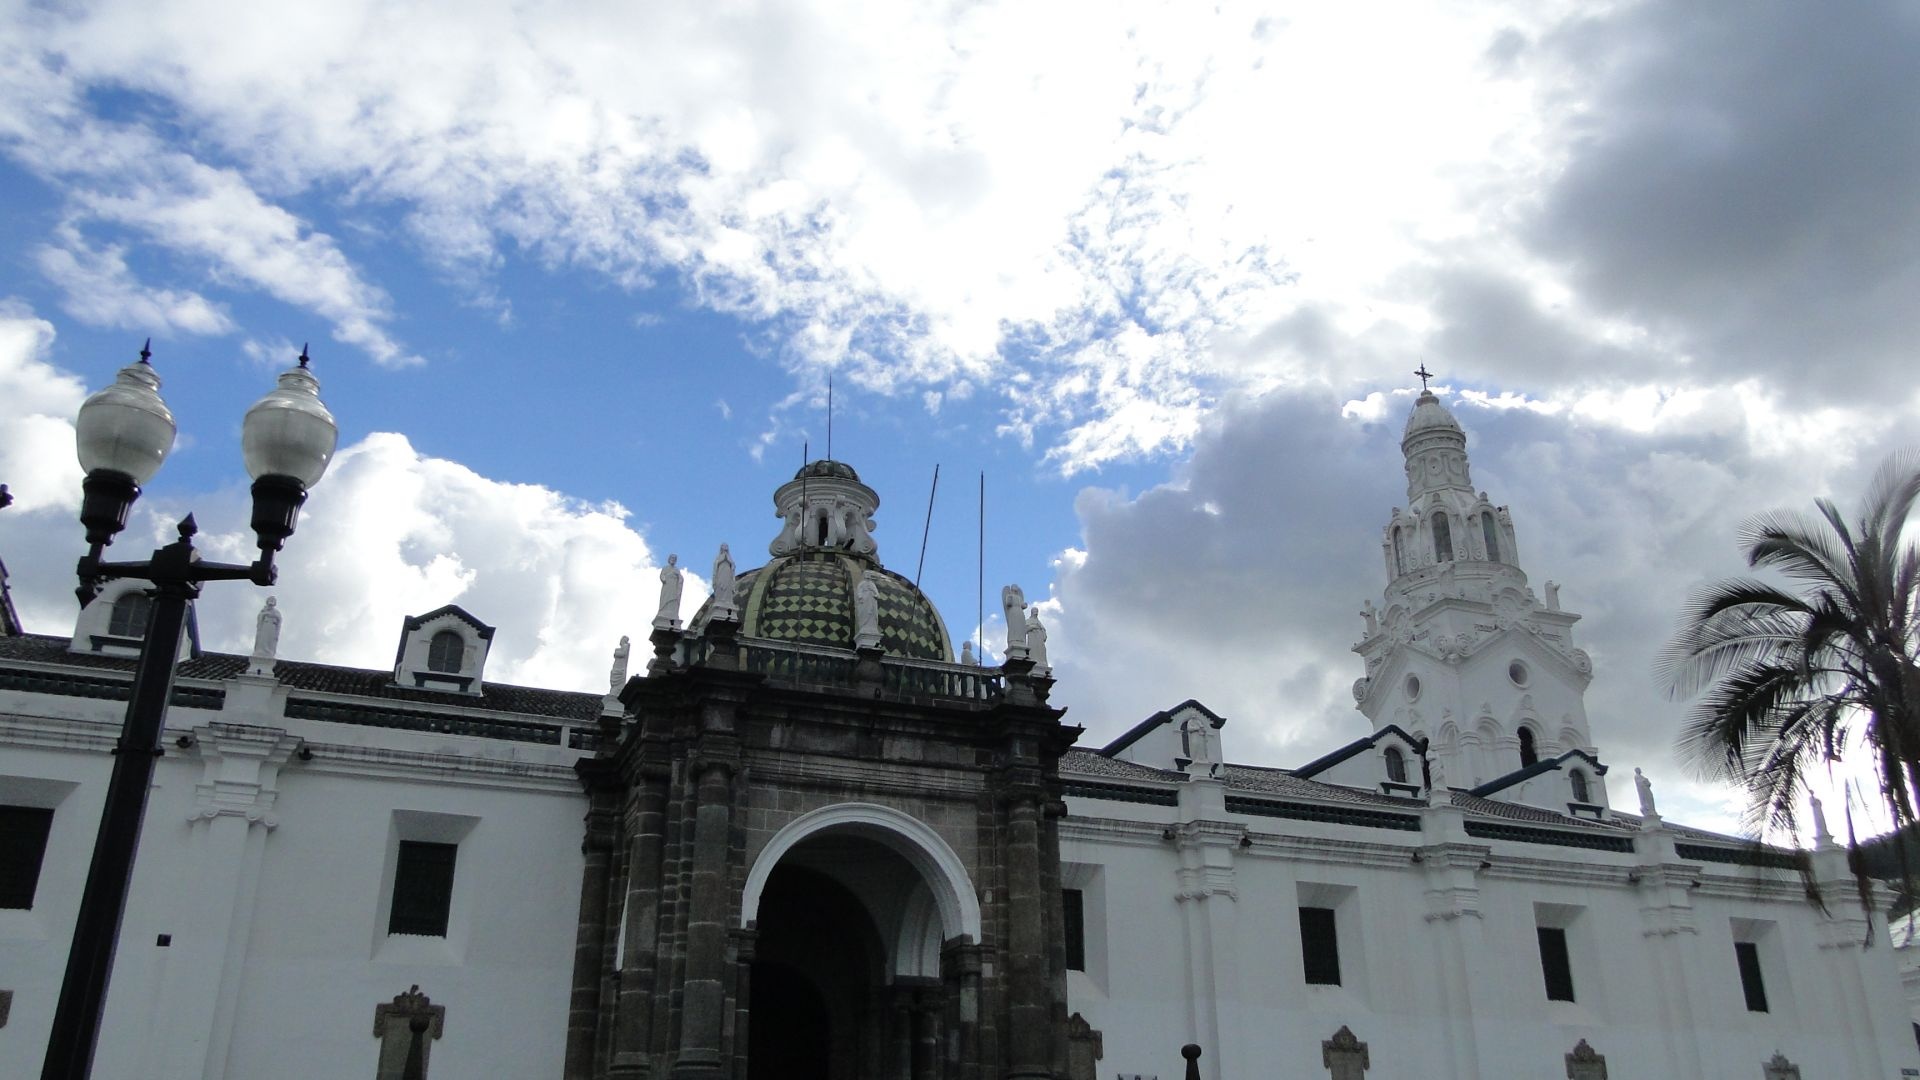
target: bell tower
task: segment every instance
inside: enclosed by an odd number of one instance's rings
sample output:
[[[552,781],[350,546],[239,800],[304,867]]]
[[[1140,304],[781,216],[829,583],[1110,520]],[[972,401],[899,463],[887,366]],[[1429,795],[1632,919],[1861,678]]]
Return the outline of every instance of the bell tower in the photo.
[[[1546,582],[1543,599],[1528,585],[1510,512],[1472,487],[1465,432],[1437,396],[1423,385],[1408,419],[1402,442],[1408,504],[1393,509],[1381,539],[1386,585],[1379,608],[1370,600],[1362,608],[1365,632],[1354,649],[1365,660],[1366,672],[1353,686],[1357,706],[1377,730],[1390,724],[1429,741],[1428,759],[1450,787],[1473,789],[1573,751],[1595,755],[1582,697],[1591,677],[1591,659],[1572,642],[1572,627],[1580,616],[1560,609],[1557,584]]]

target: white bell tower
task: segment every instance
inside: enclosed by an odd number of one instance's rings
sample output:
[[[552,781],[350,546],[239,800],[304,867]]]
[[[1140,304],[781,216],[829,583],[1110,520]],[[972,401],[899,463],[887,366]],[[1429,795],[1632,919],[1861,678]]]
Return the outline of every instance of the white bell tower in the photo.
[[[1528,586],[1510,514],[1471,486],[1465,435],[1455,419],[1423,383],[1403,436],[1408,506],[1394,508],[1382,539],[1387,583],[1381,608],[1368,601],[1361,613],[1366,622],[1364,638],[1354,647],[1366,663],[1366,674],[1353,685],[1357,705],[1377,730],[1390,724],[1430,741],[1428,753],[1450,787],[1471,789],[1576,750],[1595,756],[1582,697],[1591,673],[1591,658],[1573,644],[1571,629],[1580,616],[1559,609],[1557,585],[1546,583],[1544,604]],[[1577,794],[1591,781],[1591,797],[1580,802],[1605,803],[1598,776],[1590,768],[1577,779],[1567,773]]]

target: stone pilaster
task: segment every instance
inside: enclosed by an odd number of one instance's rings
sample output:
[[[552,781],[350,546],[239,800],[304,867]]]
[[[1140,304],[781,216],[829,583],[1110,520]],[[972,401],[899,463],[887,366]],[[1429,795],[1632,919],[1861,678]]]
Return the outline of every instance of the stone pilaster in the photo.
[[[733,762],[719,757],[706,757],[689,763],[697,784],[690,904],[686,926],[686,969],[682,1002],[681,1041],[671,1074],[677,1079],[718,1075],[721,1068],[721,1040],[726,1003],[725,962],[728,903],[728,852],[731,821]]]
[[[1486,963],[1487,953],[1478,876],[1490,857],[1488,845],[1471,842],[1465,831],[1463,812],[1441,791],[1422,814],[1422,847],[1417,853],[1425,880],[1426,922],[1434,951],[1447,1039],[1446,1074],[1454,1080],[1477,1080],[1482,1076],[1476,1013],[1492,1011],[1495,1007],[1475,1000],[1495,983]]]

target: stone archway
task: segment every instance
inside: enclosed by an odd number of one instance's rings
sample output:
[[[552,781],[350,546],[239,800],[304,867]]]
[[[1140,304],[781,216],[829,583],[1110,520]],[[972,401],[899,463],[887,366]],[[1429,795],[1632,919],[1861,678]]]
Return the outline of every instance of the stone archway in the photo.
[[[957,1009],[958,994],[969,976],[961,957],[979,932],[979,908],[964,868],[945,842],[925,824],[889,808],[871,804],[842,804],[817,810],[789,824],[764,847],[749,873],[742,899],[742,920],[755,931],[748,1014],[748,1080],[797,1077],[819,1080],[874,1078],[913,1080],[940,1075],[939,1046],[948,1029],[964,1039],[971,1024]]]

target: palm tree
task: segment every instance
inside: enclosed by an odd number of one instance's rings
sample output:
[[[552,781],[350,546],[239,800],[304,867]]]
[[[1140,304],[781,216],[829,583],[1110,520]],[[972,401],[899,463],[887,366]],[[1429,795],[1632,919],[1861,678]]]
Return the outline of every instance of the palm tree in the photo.
[[[1788,588],[1751,577],[1720,581],[1693,597],[1659,663],[1664,683],[1674,697],[1697,697],[1680,740],[1681,753],[1707,779],[1738,782],[1751,796],[1748,824],[1757,835],[1769,825],[1793,833],[1808,770],[1830,765],[1857,748],[1870,755],[1882,800],[1898,831],[1920,820],[1920,613],[1920,554],[1901,534],[1920,493],[1920,459],[1896,456],[1877,469],[1857,522],[1850,526],[1830,499],[1816,499],[1819,521],[1787,510],[1763,514],[1744,524],[1739,535],[1750,566],[1784,575]]]

